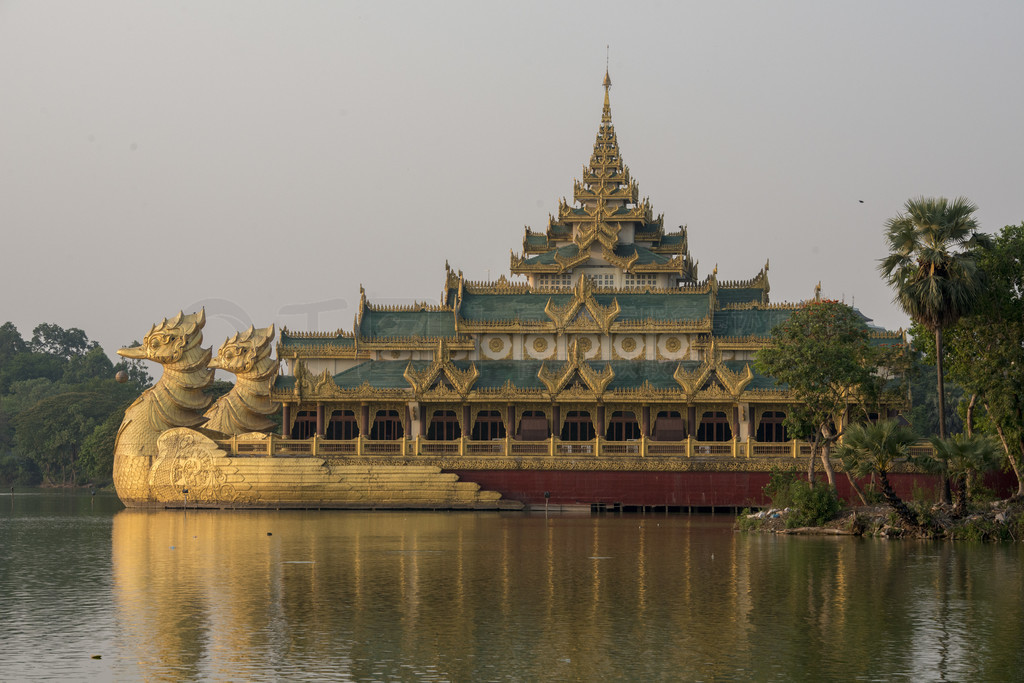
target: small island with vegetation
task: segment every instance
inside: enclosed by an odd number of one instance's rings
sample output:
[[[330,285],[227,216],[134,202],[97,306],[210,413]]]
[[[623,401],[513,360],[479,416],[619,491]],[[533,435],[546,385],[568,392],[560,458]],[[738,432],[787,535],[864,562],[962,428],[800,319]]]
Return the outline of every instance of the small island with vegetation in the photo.
[[[1024,542],[1024,224],[1006,227],[995,237],[979,232],[973,215],[977,208],[965,199],[919,198],[906,202],[905,211],[886,223],[889,252],[878,268],[895,291],[895,300],[914,322],[909,358],[872,348],[853,310],[835,302],[804,308],[773,331],[773,346],[758,353],[758,364],[790,384],[803,400],[802,410],[792,412],[787,427],[814,439],[828,480],[816,484],[812,457],[806,479],[794,472],[773,471],[765,491],[773,507],[739,516],[738,529],[798,533],[931,537]],[[905,418],[881,419],[872,409],[883,391],[904,391],[904,381],[913,387],[912,430]],[[889,481],[890,472],[907,470],[934,473],[940,483],[937,492],[916,490],[912,500],[901,499]],[[1001,469],[1016,476],[1016,491],[1001,499],[984,486],[986,474]],[[832,457],[837,460],[861,506],[844,506],[836,491]],[[955,403],[947,411],[945,371],[948,367]],[[914,449],[916,442],[930,435],[930,450]],[[925,367],[936,367],[931,393]]]

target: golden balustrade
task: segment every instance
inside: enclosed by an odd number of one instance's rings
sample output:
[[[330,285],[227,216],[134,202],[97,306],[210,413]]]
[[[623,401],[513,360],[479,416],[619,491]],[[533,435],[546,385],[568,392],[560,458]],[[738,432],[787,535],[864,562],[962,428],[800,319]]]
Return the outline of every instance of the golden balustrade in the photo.
[[[752,439],[715,442],[701,442],[689,437],[679,441],[657,441],[642,437],[635,440],[611,441],[601,437],[583,441],[564,441],[554,436],[538,441],[520,441],[506,437],[485,441],[475,441],[465,437],[447,441],[428,440],[422,437],[387,440],[370,440],[361,436],[351,440],[330,440],[317,436],[306,440],[286,439],[270,434],[266,438],[251,440],[234,437],[216,442],[231,455],[241,457],[286,457],[391,456],[414,457],[489,456],[536,456],[586,458],[638,458],[677,457],[711,459],[736,458],[773,458],[784,459],[806,458],[812,454],[813,444],[799,441],[777,442],[757,442]],[[911,455],[919,456],[931,453],[931,445],[927,442],[920,442],[911,448]]]

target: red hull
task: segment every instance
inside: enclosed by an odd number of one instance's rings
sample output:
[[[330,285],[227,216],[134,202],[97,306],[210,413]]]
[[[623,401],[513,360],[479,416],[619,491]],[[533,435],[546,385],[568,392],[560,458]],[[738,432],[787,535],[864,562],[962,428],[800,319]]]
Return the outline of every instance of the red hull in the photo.
[[[544,505],[546,491],[549,495],[548,502],[554,505],[596,504],[632,507],[763,507],[771,503],[762,491],[770,476],[765,472],[638,472],[532,470],[451,470],[463,480],[476,482],[483,488],[500,492],[504,497],[531,505]],[[888,477],[898,496],[908,500],[914,497],[915,488],[933,493],[939,481],[935,475],[894,473]],[[1015,491],[1016,482],[999,475],[985,480],[1000,496],[1008,495],[1011,483]],[[852,502],[855,498],[845,475],[839,474],[836,480],[840,497]]]

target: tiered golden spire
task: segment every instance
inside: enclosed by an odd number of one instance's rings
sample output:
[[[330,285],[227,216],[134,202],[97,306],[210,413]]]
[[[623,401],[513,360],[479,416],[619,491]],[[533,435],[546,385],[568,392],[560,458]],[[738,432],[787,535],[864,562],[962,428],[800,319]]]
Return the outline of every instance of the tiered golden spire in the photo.
[[[556,215],[550,218],[547,230],[543,237],[527,228],[524,238],[524,257],[512,255],[511,267],[513,274],[534,273],[563,273],[591,259],[593,247],[599,246],[600,259],[630,271],[677,273],[694,280],[696,272],[689,258],[684,229],[667,244],[661,244],[665,236],[662,216],[654,216],[649,199],[640,199],[638,186],[623,163],[612,119],[610,100],[611,77],[607,67],[603,81],[604,99],[600,123],[589,164],[584,166],[582,179],[574,182],[573,203],[561,199]],[[653,260],[647,255],[640,264],[634,264],[640,257],[638,249],[627,249],[633,243],[648,254],[653,251],[660,256]],[[619,243],[622,228],[631,225],[633,238],[625,244]],[[626,266],[622,260],[630,257],[634,259]],[[660,255],[671,255],[667,260]]]

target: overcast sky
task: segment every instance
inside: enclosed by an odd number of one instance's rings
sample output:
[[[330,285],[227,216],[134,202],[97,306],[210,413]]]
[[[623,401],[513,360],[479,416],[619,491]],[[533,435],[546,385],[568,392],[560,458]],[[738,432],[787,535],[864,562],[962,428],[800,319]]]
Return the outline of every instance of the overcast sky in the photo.
[[[0,321],[13,320],[27,339],[39,321],[83,328],[109,352],[142,337],[159,318],[206,304],[210,320],[205,340],[215,348],[238,327],[276,323],[297,330],[351,328],[362,282],[371,300],[387,303],[439,300],[446,260],[473,280],[508,274],[510,250],[520,251],[524,224],[541,231],[588,161],[600,120],[607,44],[610,48],[612,113],[624,159],[668,229],[685,223],[702,278],[717,265],[720,279],[752,278],[769,258],[772,301],[807,299],[820,279],[824,295],[853,303],[876,322],[893,329],[907,325],[875,268],[884,251],[883,224],[912,196],[966,196],[979,205],[978,219],[989,232],[1024,219],[1024,2],[581,2],[180,2],[0,0]]]

